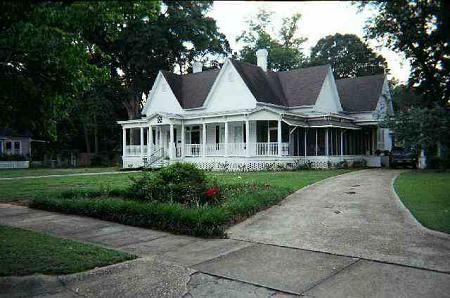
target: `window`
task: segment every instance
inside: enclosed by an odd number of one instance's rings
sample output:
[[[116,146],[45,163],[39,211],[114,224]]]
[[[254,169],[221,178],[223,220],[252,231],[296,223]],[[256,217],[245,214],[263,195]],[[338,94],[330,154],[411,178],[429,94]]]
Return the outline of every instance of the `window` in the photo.
[[[377,131],[377,149],[384,150],[384,129],[380,128],[378,128]]]
[[[3,154],[3,149],[4,151],[3,146],[4,145],[2,140],[0,140],[0,154]]]
[[[218,125],[216,125],[215,130],[215,138],[216,144],[220,143],[220,126]]]
[[[10,154],[12,151],[12,143],[11,141],[7,141],[6,144],[5,148],[5,152]]]
[[[21,154],[21,142],[19,141],[15,141],[14,144],[14,154]]]

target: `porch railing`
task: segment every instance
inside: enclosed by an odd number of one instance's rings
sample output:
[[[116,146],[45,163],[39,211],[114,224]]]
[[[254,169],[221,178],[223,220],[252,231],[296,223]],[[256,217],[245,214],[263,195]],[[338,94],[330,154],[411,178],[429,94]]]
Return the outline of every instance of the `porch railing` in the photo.
[[[246,144],[244,143],[228,143],[228,152],[227,152],[229,156],[245,156],[246,154]]]
[[[140,155],[141,153],[141,145],[128,145],[125,147],[125,151],[126,155],[132,155],[130,156],[136,155]],[[143,154],[147,154],[147,145],[144,145],[143,148]]]
[[[248,155],[251,156],[278,156],[278,143],[271,142],[273,143],[250,143]],[[227,143],[227,156],[247,156],[246,143]],[[225,143],[215,143],[211,144],[206,144],[205,149],[206,156],[225,156]],[[184,150],[185,156],[192,157],[197,157],[202,156],[203,144],[185,144]],[[282,143],[281,148],[281,156],[289,156],[289,143]],[[177,157],[181,155],[177,147]]]
[[[202,156],[201,155],[201,151],[202,145],[200,144],[185,144],[185,156],[194,157]]]
[[[223,143],[216,143],[214,144],[206,144],[206,148],[205,146],[207,156],[223,156],[225,153],[225,144]]]

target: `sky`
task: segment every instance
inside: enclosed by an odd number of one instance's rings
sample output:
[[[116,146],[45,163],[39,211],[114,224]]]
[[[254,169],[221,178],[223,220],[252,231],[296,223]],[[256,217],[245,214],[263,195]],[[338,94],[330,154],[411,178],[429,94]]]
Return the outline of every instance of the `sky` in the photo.
[[[242,31],[246,29],[246,20],[256,15],[259,9],[266,9],[274,12],[272,25],[275,30],[281,27],[282,18],[291,16],[299,11],[302,15],[299,25],[298,35],[308,39],[304,44],[305,54],[309,54],[310,48],[315,45],[320,38],[337,33],[346,33],[355,34],[363,38],[364,34],[364,26],[365,22],[374,12],[367,9],[359,13],[357,7],[348,2],[328,1],[306,2],[284,2],[278,1],[274,2],[254,1],[250,2],[230,1],[215,1],[212,10],[207,14],[215,19],[221,32],[225,34],[230,44],[233,51],[238,51],[242,45],[236,43],[236,38]],[[393,77],[401,82],[406,82],[408,78],[410,70],[409,63],[402,54],[394,52],[375,41],[370,40],[368,42],[372,49],[386,58],[389,67],[391,71],[391,79]]]

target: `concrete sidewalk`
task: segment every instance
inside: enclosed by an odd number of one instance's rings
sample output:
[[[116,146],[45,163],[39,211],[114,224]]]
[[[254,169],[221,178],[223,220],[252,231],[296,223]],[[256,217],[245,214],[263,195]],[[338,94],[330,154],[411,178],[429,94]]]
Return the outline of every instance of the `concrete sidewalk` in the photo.
[[[134,227],[88,218],[47,212],[14,205],[0,204],[0,224],[33,230],[129,252],[141,257],[135,260],[76,274],[61,276],[36,275],[24,277],[0,277],[0,297],[113,297],[293,297],[299,295],[313,297],[450,297],[450,274],[346,256],[232,239],[217,239],[207,240]]]

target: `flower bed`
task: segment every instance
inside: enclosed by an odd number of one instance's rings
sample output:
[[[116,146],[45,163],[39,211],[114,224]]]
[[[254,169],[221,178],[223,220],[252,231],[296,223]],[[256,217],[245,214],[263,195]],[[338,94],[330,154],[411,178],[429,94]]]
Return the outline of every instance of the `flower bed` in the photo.
[[[36,197],[31,201],[31,207],[60,212],[89,216],[130,225],[153,228],[184,234],[206,237],[225,237],[225,231],[227,227],[252,215],[280,201],[290,193],[289,189],[258,183],[240,183],[222,184],[208,178],[203,171],[190,164],[175,164],[155,173],[150,173],[135,179],[129,189],[119,189],[100,191],[74,191],[64,192],[56,195]]]

